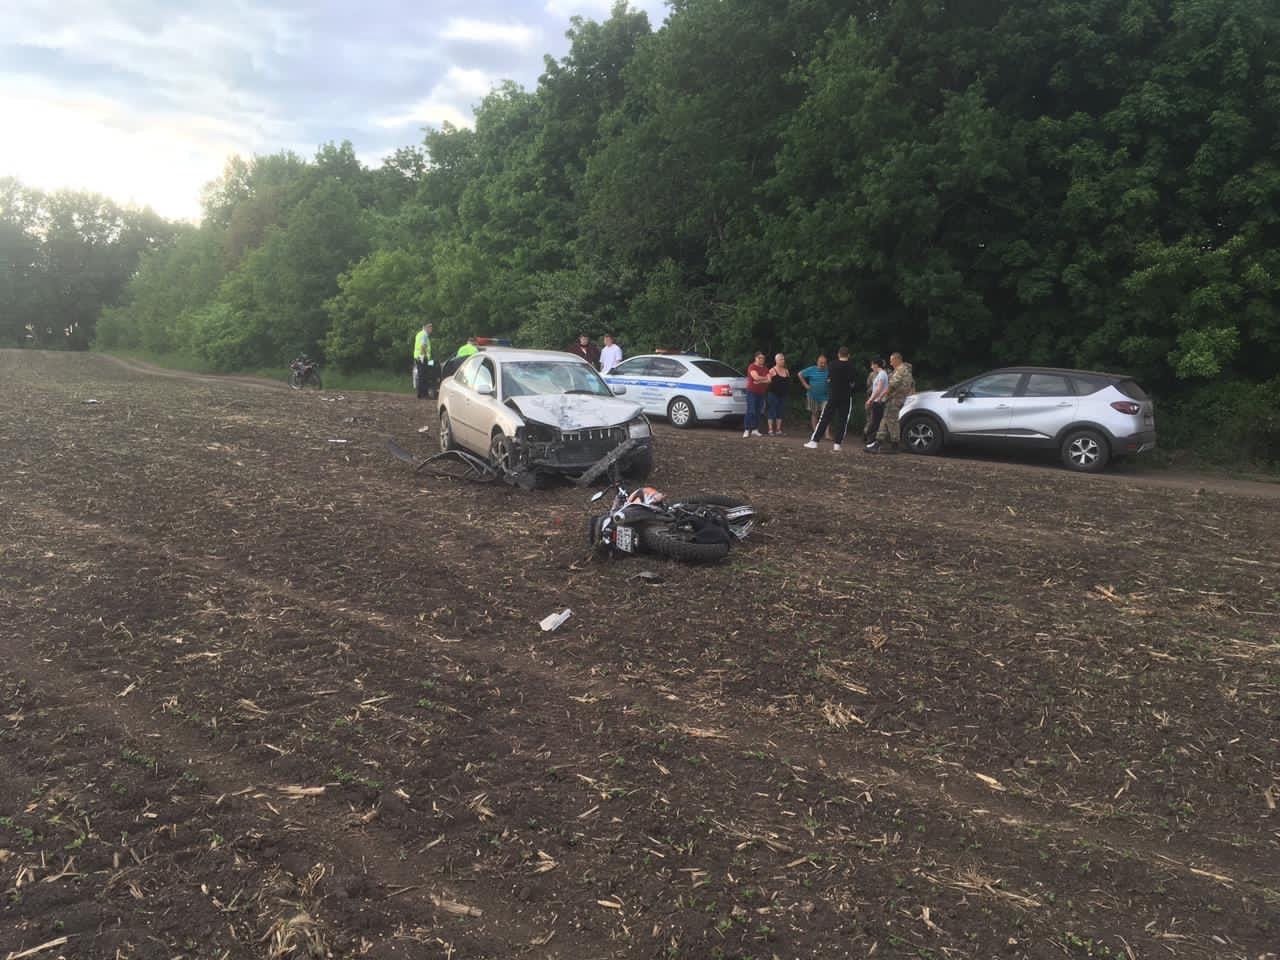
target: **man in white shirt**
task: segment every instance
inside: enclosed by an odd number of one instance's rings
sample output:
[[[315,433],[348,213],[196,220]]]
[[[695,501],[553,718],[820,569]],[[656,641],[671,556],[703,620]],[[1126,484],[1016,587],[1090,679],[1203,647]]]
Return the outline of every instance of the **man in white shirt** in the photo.
[[[600,353],[600,370],[602,374],[606,375],[623,360],[623,350],[616,344],[612,335],[606,334],[603,338],[604,345]]]

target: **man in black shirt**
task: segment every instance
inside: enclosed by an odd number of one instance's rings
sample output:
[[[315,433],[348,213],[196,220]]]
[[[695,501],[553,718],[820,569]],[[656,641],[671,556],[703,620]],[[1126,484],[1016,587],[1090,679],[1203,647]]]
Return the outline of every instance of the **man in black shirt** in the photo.
[[[810,449],[817,448],[819,439],[831,428],[833,441],[833,450],[839,451],[847,430],[848,421],[851,413],[854,376],[854,366],[849,358],[850,354],[849,348],[841,346],[838,351],[837,359],[829,364],[828,399],[822,410],[817,424],[809,440],[804,446]]]

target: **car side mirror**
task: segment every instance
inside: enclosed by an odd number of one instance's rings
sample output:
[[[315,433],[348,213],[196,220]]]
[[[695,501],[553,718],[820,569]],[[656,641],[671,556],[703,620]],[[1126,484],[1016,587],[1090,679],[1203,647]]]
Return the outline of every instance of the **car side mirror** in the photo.
[[[958,403],[962,403],[969,395],[968,390],[961,390],[956,393],[955,397]]]
[[[476,386],[475,391],[478,395],[486,397],[491,397],[495,395],[495,391],[492,385],[487,385],[485,386]]]
[[[612,393],[616,396],[621,396],[627,394],[627,386],[620,384],[615,384],[610,386]]]

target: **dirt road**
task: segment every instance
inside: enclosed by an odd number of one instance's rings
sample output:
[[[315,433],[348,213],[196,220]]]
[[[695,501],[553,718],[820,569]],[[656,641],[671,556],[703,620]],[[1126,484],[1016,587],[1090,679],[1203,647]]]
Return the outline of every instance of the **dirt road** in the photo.
[[[656,486],[747,494],[768,516],[757,537],[717,568],[590,560],[581,543],[587,498],[571,487],[531,493],[422,478],[385,454],[386,437],[426,447],[415,428],[432,418],[412,398],[249,389],[239,382],[158,376],[91,356],[0,353],[0,958],[45,946],[36,958],[487,957],[1114,957],[1275,958],[1280,929],[1280,521],[1268,495],[1160,487],[992,462],[805,452],[796,439],[748,442],[724,431],[660,432]],[[541,633],[536,621],[567,605],[574,615],[557,633]]]

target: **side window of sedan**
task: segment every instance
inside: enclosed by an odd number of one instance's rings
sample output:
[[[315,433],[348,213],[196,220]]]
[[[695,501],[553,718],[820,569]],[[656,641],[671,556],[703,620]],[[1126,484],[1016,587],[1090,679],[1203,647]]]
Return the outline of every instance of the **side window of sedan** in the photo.
[[[466,360],[456,372],[454,376],[455,381],[461,385],[471,387],[479,359],[474,357]]]
[[[655,358],[649,371],[650,375],[664,378],[675,379],[685,375],[686,369],[683,364],[676,360],[669,358]]]
[[[495,387],[495,380],[492,365],[489,360],[483,360],[475,370],[473,387],[478,394],[493,394]]]
[[[976,398],[999,398],[1012,397],[1023,375],[1019,373],[1003,373],[981,377],[971,382],[965,389],[965,395]]]
[[[647,374],[650,361],[650,358],[643,357],[627,360],[620,364],[611,371],[611,375],[624,376],[643,376]]]

